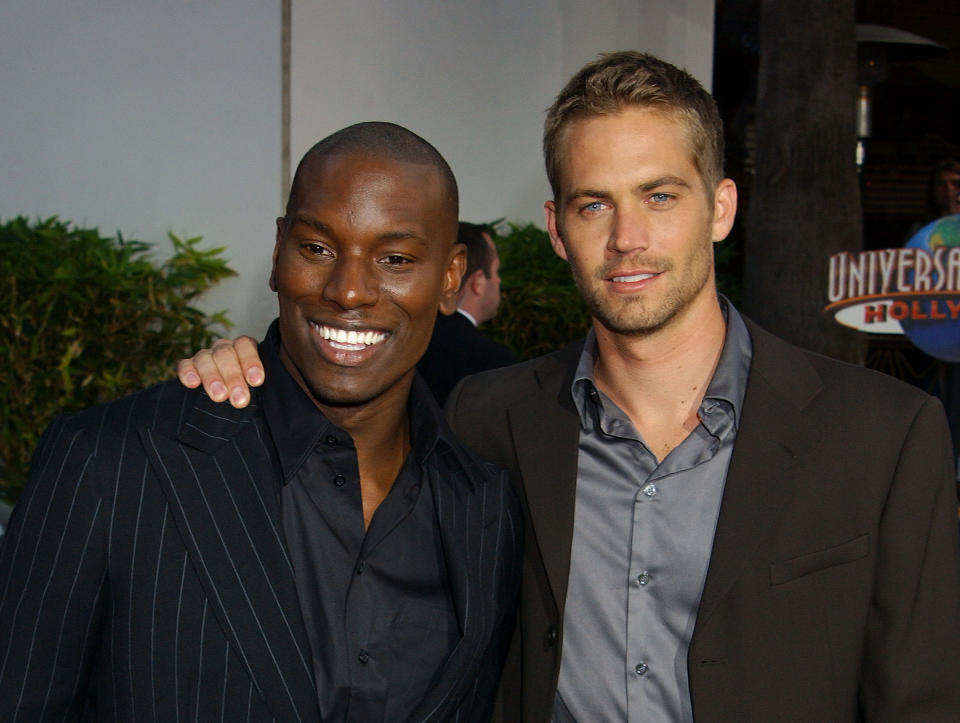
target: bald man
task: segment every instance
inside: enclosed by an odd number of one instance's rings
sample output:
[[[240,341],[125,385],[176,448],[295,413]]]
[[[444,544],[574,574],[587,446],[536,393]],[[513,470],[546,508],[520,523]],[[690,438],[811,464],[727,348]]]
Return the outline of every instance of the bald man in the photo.
[[[310,149],[297,169],[285,214],[278,219],[270,285],[277,294],[280,314],[258,347],[270,380],[256,390],[247,409],[233,410],[173,380],[108,405],[55,419],[39,444],[27,490],[14,511],[0,563],[0,719],[38,721],[89,718],[116,720],[484,720],[488,715],[510,634],[519,580],[520,523],[517,502],[504,475],[458,444],[414,367],[428,344],[437,312],[453,312],[464,265],[464,248],[457,243],[457,186],[447,163],[431,145],[406,129],[387,123],[363,123],[337,132]]]

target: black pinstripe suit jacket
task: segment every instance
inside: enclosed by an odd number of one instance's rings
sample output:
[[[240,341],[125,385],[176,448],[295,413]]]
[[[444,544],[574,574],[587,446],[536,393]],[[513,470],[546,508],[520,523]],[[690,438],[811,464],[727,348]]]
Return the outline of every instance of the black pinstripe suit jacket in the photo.
[[[205,395],[171,381],[109,404],[55,420],[43,436],[34,458],[30,484],[16,507],[0,556],[0,721],[92,720],[131,721],[314,721],[320,719],[309,648],[279,519],[278,480],[269,460],[269,435],[256,400],[244,411],[212,403]],[[484,718],[498,680],[519,582],[520,516],[506,477],[462,449],[445,448],[428,471],[442,530],[444,553],[463,637],[449,657],[441,679],[418,710],[417,720],[471,720]]]

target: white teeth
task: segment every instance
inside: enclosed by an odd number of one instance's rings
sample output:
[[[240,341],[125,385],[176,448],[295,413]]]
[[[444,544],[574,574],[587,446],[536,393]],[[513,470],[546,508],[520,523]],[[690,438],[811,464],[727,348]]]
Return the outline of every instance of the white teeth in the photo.
[[[639,274],[628,276],[617,276],[612,278],[613,282],[623,283],[627,283],[639,281],[655,277],[658,274],[641,273],[643,274]]]
[[[346,330],[340,329],[311,322],[310,325],[319,333],[321,337],[339,346],[343,345],[357,349],[378,344],[385,340],[387,336],[385,332]]]

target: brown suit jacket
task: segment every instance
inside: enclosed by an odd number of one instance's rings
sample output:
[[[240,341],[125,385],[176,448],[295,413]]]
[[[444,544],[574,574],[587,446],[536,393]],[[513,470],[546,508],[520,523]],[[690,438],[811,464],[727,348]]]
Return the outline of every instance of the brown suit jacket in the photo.
[[[708,573],[687,660],[694,717],[702,721],[960,721],[960,571],[951,444],[940,402],[894,379],[792,347],[748,322],[754,350],[741,422],[727,478]],[[519,630],[501,688],[504,720],[548,721],[557,686],[574,513],[579,423],[569,391],[581,343],[561,351],[517,366],[468,378],[452,394],[446,409],[457,435],[476,451],[510,470],[522,497],[527,521]]]

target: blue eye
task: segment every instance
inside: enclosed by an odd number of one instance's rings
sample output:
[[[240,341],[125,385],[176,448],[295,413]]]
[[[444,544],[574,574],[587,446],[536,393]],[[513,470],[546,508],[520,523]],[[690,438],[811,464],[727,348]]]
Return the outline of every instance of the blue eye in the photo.
[[[588,204],[583,207],[583,210],[592,212],[596,212],[602,210],[604,203],[597,201]]]

